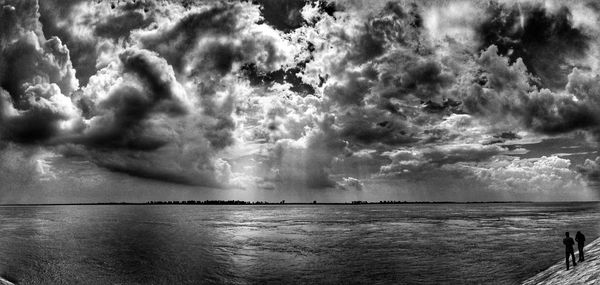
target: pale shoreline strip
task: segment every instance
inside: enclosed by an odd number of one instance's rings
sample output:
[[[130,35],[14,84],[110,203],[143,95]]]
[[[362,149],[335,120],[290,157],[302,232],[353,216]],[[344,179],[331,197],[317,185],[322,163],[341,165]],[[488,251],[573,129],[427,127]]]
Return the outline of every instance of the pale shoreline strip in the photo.
[[[566,270],[566,265],[564,255],[558,262],[547,269],[524,281],[523,285],[544,284],[561,284],[600,284],[600,237],[586,246],[584,250],[585,254],[585,262],[577,262],[577,266],[573,267],[571,262],[569,271]],[[575,253],[576,259],[578,259],[577,249]]]

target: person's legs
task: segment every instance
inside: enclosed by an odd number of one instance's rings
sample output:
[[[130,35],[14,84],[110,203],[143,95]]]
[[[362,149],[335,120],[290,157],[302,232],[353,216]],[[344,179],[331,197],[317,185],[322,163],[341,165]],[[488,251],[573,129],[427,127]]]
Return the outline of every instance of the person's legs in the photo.
[[[566,262],[566,270],[569,270],[569,252],[567,251],[565,252]]]
[[[579,261],[584,261],[584,255],[583,246],[578,246],[579,256]]]

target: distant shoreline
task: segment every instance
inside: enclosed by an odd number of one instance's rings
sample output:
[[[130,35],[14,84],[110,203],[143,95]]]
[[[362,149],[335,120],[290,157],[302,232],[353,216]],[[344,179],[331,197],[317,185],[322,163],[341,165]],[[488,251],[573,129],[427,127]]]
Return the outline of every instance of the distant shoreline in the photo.
[[[0,207],[5,206],[66,206],[89,205],[146,205],[150,206],[157,205],[187,205],[191,206],[196,205],[225,205],[248,206],[275,205],[285,206],[288,205],[370,205],[382,205],[403,204],[407,205],[424,204],[516,204],[535,203],[539,204],[558,203],[599,203],[600,201],[561,201],[545,202],[523,201],[473,201],[465,202],[443,201],[381,201],[373,202],[363,201],[341,202],[269,202],[257,201],[253,202],[232,200],[232,201],[209,200],[205,201],[160,201],[138,202],[109,202],[87,203],[16,203],[0,204]]]

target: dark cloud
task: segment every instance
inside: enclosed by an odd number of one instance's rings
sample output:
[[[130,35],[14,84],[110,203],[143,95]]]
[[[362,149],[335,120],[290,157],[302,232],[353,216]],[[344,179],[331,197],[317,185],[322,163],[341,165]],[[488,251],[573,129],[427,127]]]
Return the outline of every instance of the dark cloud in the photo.
[[[261,13],[266,23],[281,31],[288,32],[298,28],[304,24],[304,20],[300,12],[302,8],[309,2],[305,0],[291,0],[287,1],[269,0],[258,0],[256,1],[261,7]]]
[[[434,101],[429,100],[427,101],[423,101],[422,108],[425,112],[432,113],[438,113],[445,112],[458,114],[462,114],[464,113],[461,107],[462,103],[451,98],[444,98],[442,102],[438,103]]]
[[[3,110],[0,120],[1,127],[0,128],[2,138],[11,141],[29,144],[36,143],[43,143],[52,138],[60,134],[61,130],[60,124],[77,116],[76,112],[68,99],[62,95],[56,85],[47,84],[30,86],[25,92],[27,99],[27,109],[23,111],[14,110],[8,111],[12,108],[9,97],[0,89],[2,103],[0,103]]]
[[[217,35],[231,35],[238,27],[238,16],[241,12],[241,7],[231,4],[220,4],[205,11],[189,14],[175,24],[174,26],[163,32],[159,32],[145,36],[140,40],[145,48],[156,51],[163,57],[179,72],[185,67],[185,53],[196,48],[198,41],[202,36]]]
[[[253,29],[249,29],[254,23],[252,18],[248,18],[244,11],[247,7],[240,4],[219,4],[206,10],[190,12],[175,24],[165,29],[160,29],[141,35],[140,40],[145,48],[158,52],[175,70],[180,75],[196,78],[206,85],[217,83],[220,78],[233,71],[234,67],[238,68],[242,65],[255,67],[259,73],[266,73],[281,68],[280,62],[286,57],[277,45],[277,40],[268,30],[257,26]]]
[[[575,59],[580,59],[584,57],[589,49],[591,37],[573,25],[571,10],[567,7],[561,7],[555,11],[549,11],[542,4],[522,3],[502,4],[495,2],[490,2],[486,12],[487,19],[476,29],[482,41],[479,49],[484,49],[493,44],[497,46],[500,54],[508,57],[514,62],[517,58],[521,58],[530,72],[540,78],[542,86],[555,89],[564,87],[567,81],[566,77],[574,66],[571,62]]]
[[[137,29],[149,26],[154,20],[154,19],[148,17],[142,12],[134,10],[132,11],[128,11],[119,15],[111,15],[96,25],[94,29],[95,34],[101,37],[112,38],[116,39],[129,36],[131,31]]]
[[[427,61],[408,67],[406,71],[406,75],[400,79],[400,92],[412,93],[419,98],[431,98],[440,93],[445,88],[449,86],[452,80],[452,77],[443,73],[439,64],[433,61]]]
[[[380,68],[381,72],[380,79],[384,89],[382,93],[382,97],[388,98],[400,98],[412,95],[422,100],[429,100],[440,96],[453,83],[454,79],[453,75],[443,71],[440,63],[430,59],[425,59],[416,57],[399,55],[399,56],[383,64]]]
[[[22,36],[25,31],[33,31],[37,37],[41,35],[40,25],[38,21],[39,14],[38,13],[38,5],[37,1],[25,0],[21,1],[17,0],[3,0],[0,4],[2,4],[2,9],[0,13],[0,32],[2,36],[2,42],[3,47],[11,41]]]
[[[181,102],[178,102],[174,84],[176,84],[176,80],[173,75],[169,66],[161,59],[151,52],[144,50],[137,50],[129,49],[119,55],[119,58],[123,65],[123,72],[134,74],[143,82],[144,86],[148,86],[149,96],[152,103],[156,103],[169,100],[169,104],[160,108],[164,113],[181,114],[185,113],[185,108],[181,106]]]
[[[77,160],[91,161],[96,165],[114,172],[123,173],[136,177],[187,185],[196,185],[216,187],[221,187],[223,182],[218,179],[222,171],[217,163],[212,163],[208,157],[209,153],[204,150],[198,151],[201,147],[190,151],[177,150],[175,153],[170,150],[163,148],[157,151],[151,151],[128,149],[111,150],[104,148],[98,148],[92,149],[79,145],[67,144],[59,147],[57,150],[66,157]]]
[[[430,170],[461,162],[477,162],[484,161],[503,152],[500,146],[472,144],[460,144],[458,145],[434,146],[422,148],[402,149],[385,153],[391,160],[390,164],[381,167],[381,173],[384,175],[393,175],[421,179],[421,174],[428,175]]]
[[[335,183],[329,175],[333,158],[345,152],[345,150],[347,143],[340,139],[336,129],[332,128],[333,118],[331,117],[325,117],[320,123],[320,130],[310,134],[307,147],[307,162],[305,171],[307,175],[307,186],[313,188],[331,187],[335,185]]]
[[[234,62],[243,60],[244,56],[243,51],[239,48],[227,43],[222,43],[214,42],[216,43],[211,43],[203,47],[203,51],[198,55],[203,57],[202,63],[196,65],[192,73],[200,73],[215,72],[219,75],[223,76],[230,72],[232,69]],[[206,52],[206,55],[201,54]]]
[[[244,75],[247,76],[251,84],[255,86],[265,85],[269,86],[273,83],[277,83],[281,84],[288,83],[292,85],[290,90],[301,94],[315,94],[315,88],[311,85],[303,82],[302,78],[298,76],[302,71],[305,65],[301,65],[286,69],[280,69],[268,72],[262,72],[257,68],[255,64],[245,64],[241,69]]]
[[[337,10],[338,12],[338,8],[335,3],[336,2],[332,2],[319,0],[320,1],[313,2],[313,5],[317,5],[321,13],[324,13],[330,16],[334,16],[334,14]]]
[[[33,80],[37,73],[36,66],[40,58],[36,49],[37,41],[36,37],[24,37],[2,51],[2,71],[0,74],[4,75],[0,82],[0,86],[9,92],[17,108],[25,108],[26,102],[20,98],[24,91],[24,85],[25,83]],[[11,71],[10,76],[9,71]]]
[[[148,97],[143,90],[138,89],[132,86],[124,85],[119,87],[111,93],[111,97],[98,105],[100,115],[94,118],[92,128],[84,138],[83,142],[88,145],[99,147],[122,148],[146,150],[153,150],[165,145],[168,141],[159,138],[155,138],[152,133],[147,133],[148,129],[152,130],[152,125],[143,122],[153,113],[153,108],[157,102]]]
[[[455,75],[431,53],[432,47],[429,46],[423,24],[420,7],[416,5],[403,5],[396,3],[388,3],[383,9],[376,14],[368,16],[368,20],[358,31],[354,37],[349,37],[350,32],[335,32],[345,44],[350,43],[350,48],[344,55],[338,66],[334,66],[332,75],[338,77],[333,81],[325,83],[324,94],[331,100],[341,106],[375,104],[383,111],[387,111],[399,116],[398,120],[405,120],[407,115],[415,115],[413,110],[419,107],[405,108],[408,104],[400,104],[401,101],[410,100],[415,97],[425,101],[434,100],[439,102],[446,96],[451,95],[446,91],[454,82]],[[450,98],[448,105],[452,101],[452,109],[461,104]],[[385,120],[370,123],[375,125]]]
[[[591,107],[585,102],[577,102],[568,97],[554,95],[548,90],[544,89],[543,91],[531,93],[525,112],[527,114],[525,118],[527,126],[538,131],[549,134],[559,134],[592,127],[597,128],[599,123],[598,110],[598,106]]]
[[[337,124],[340,128],[339,135],[353,145],[376,145],[395,146],[408,145],[420,141],[422,129],[419,125],[425,125],[442,118],[442,115],[425,120],[423,113],[430,112],[434,103],[430,101],[430,107],[423,108],[420,104],[420,100],[442,100],[443,95],[449,94],[446,90],[454,83],[454,75],[449,72],[438,59],[432,56],[426,43],[419,7],[415,5],[401,5],[397,3],[388,3],[383,10],[373,15],[369,15],[367,23],[360,27],[353,37],[348,38],[349,33],[336,31],[333,33],[340,36],[343,43],[350,43],[349,49],[333,69],[332,77],[323,86],[323,93],[338,113]],[[457,108],[461,102],[446,98],[439,106],[443,109]]]
[[[242,44],[236,44],[234,37],[231,37],[231,41],[225,42],[219,39],[211,40],[191,52],[187,56],[194,56],[194,59],[186,62],[191,69],[189,75],[192,76],[204,77],[207,81],[218,80],[218,78],[231,72],[236,63],[245,62],[253,62],[245,65],[251,67],[255,70],[256,74],[260,73],[265,74],[264,78],[277,77],[289,73],[289,81],[301,81],[292,70],[283,72],[283,69],[266,72],[262,70],[266,67],[269,68],[275,65],[281,58],[272,42],[253,39],[246,39],[242,40]],[[267,50],[268,56],[264,62],[254,62],[254,56]],[[259,70],[257,63],[261,66]],[[281,78],[282,83],[284,78]],[[270,81],[275,81],[275,78]],[[301,85],[301,82],[296,83]]]
[[[364,26],[364,31],[361,35],[353,40],[353,47],[348,55],[348,59],[352,62],[357,63],[362,63],[380,56],[395,44],[400,44],[418,53],[424,52],[421,40],[422,24],[422,20],[418,11],[418,6],[412,4],[407,12],[399,3],[389,2],[379,14],[371,18]]]
[[[418,141],[414,133],[411,132],[411,128],[401,117],[381,111],[375,110],[356,110],[349,112],[342,117],[340,124],[342,128],[340,134],[345,138],[354,143],[368,145],[373,144],[402,145]]]
[[[374,81],[376,78],[368,72],[348,72],[345,79],[328,85],[324,88],[324,92],[328,97],[332,101],[343,106],[350,105],[360,106],[363,105],[363,101],[366,97],[375,83]]]
[[[164,169],[148,165],[145,160],[137,157],[132,160],[122,159],[124,158],[114,159],[108,159],[95,157],[94,161],[97,165],[105,168],[111,171],[128,174],[132,176],[155,180],[173,183],[190,185],[194,185],[198,184],[197,177],[192,177],[188,174],[170,169]],[[218,184],[210,179],[210,180],[200,184],[214,186]]]
[[[91,127],[81,139],[85,144],[96,146],[150,150],[155,149],[167,143],[164,138],[154,137],[152,130],[152,123],[146,120],[157,114],[173,117],[183,116],[189,111],[183,100],[183,95],[178,93],[178,86],[172,71],[165,61],[148,51],[131,49],[122,53],[119,57],[122,63],[123,75],[127,80],[115,87],[106,99],[99,102],[95,108],[95,115]]]
[[[215,91],[208,88],[201,88],[198,92],[202,93],[201,101],[204,108],[203,113],[205,117],[200,127],[204,130],[204,136],[210,143],[213,148],[220,150],[232,144],[234,141],[232,133],[235,129],[236,125],[232,116],[235,107],[234,96],[237,94],[228,94],[222,101],[217,99]],[[236,92],[231,90],[228,92]]]
[[[141,43],[148,49],[153,50],[166,59],[182,80],[194,82],[195,87],[190,90],[199,100],[203,120],[198,123],[198,128],[214,149],[221,150],[234,142],[232,134],[236,126],[232,115],[235,110],[235,91],[227,76],[243,66],[242,72],[249,70],[255,74],[267,74],[273,77],[286,77],[281,79],[296,82],[296,86],[304,87],[297,75],[300,69],[289,68],[284,72],[280,63],[286,57],[284,53],[277,45],[278,39],[273,36],[278,34],[266,26],[255,26],[254,20],[246,18],[245,10],[250,7],[239,4],[218,4],[210,8],[188,13],[185,17],[168,28],[155,30],[140,37]]]
[[[584,175],[590,180],[596,182],[594,183],[599,183],[600,181],[600,157],[596,157],[595,159],[586,159],[583,164],[577,165],[576,166],[577,171],[578,171]]]

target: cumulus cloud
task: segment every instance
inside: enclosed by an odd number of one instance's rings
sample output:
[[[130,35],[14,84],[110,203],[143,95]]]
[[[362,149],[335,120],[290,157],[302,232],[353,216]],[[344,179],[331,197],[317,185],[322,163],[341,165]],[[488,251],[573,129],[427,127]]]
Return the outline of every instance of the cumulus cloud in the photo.
[[[567,159],[561,158],[554,156],[548,157],[544,156],[536,159],[504,159],[500,158],[491,162],[487,165],[467,166],[463,166],[473,173],[478,180],[482,181],[492,189],[502,192],[520,192],[534,200],[541,200],[564,199],[579,200],[594,199],[597,195],[594,191],[589,188],[586,182],[579,173],[571,168],[571,162]]]
[[[526,67],[520,59],[511,65],[507,58],[500,56],[496,46],[491,46],[482,53],[478,60],[483,70],[480,75],[485,79],[483,85],[472,83],[463,99],[467,111],[477,115],[505,122],[509,121],[518,122],[527,128],[541,133],[554,134],[565,133],[577,130],[596,130],[598,119],[595,111],[598,107],[596,96],[592,95],[594,88],[593,75],[579,70],[575,68],[567,77],[568,82],[564,91],[554,92],[548,89],[539,89],[530,83],[531,78]]]
[[[577,165],[577,170],[584,175],[589,179],[592,181],[596,182],[600,180],[600,157],[596,157],[595,159],[586,159],[583,164],[579,165]]]
[[[155,149],[165,144],[158,135],[155,135],[152,129],[154,125],[160,125],[162,115],[168,118],[182,116],[189,112],[190,106],[183,87],[175,80],[175,76],[171,68],[166,64],[165,60],[148,51],[131,49],[123,52],[120,56],[122,75],[121,83],[112,87],[107,97],[98,101],[91,109],[93,116],[89,121],[83,135],[78,139],[89,145],[112,147],[124,147],[134,149]],[[96,98],[102,95],[91,94]]]
[[[13,6],[9,4],[3,5],[0,23],[0,41],[2,48],[0,59],[0,114],[0,130],[2,138],[6,140],[24,143],[40,143],[45,142],[70,130],[76,128],[79,112],[67,95],[78,87],[78,82],[74,76],[75,72],[70,62],[69,51],[56,36],[46,41],[40,29],[40,25],[37,21],[37,6],[35,2],[17,1]]]

